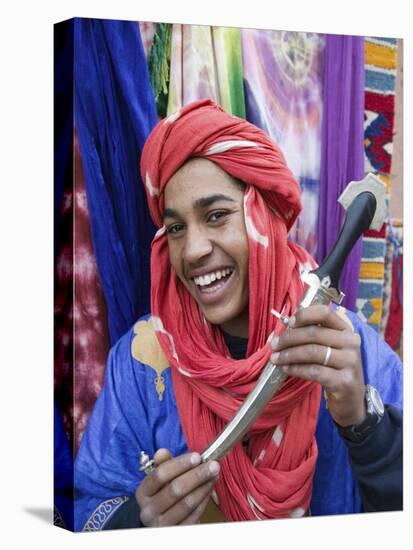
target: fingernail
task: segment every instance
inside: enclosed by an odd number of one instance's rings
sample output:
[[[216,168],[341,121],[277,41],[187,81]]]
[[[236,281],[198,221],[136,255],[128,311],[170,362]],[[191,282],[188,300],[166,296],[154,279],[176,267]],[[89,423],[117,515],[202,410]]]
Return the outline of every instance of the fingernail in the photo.
[[[294,315],[289,318],[288,326],[291,328],[295,325],[296,319]]]
[[[220,470],[220,466],[218,462],[214,461],[212,461],[209,465],[209,470],[211,474],[216,475],[218,474]]]
[[[191,455],[190,460],[191,464],[194,465],[198,465],[200,463],[201,459],[201,457],[199,453],[195,453]]]
[[[274,351],[275,350],[277,346],[279,341],[279,337],[277,336],[276,336],[272,339],[271,343],[271,347]]]
[[[270,358],[271,362],[276,363],[280,355],[280,353],[278,352],[274,353],[273,353]]]

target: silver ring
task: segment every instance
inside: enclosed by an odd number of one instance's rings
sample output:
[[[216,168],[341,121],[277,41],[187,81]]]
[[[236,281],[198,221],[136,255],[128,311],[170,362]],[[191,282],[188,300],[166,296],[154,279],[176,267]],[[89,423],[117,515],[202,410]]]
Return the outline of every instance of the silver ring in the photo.
[[[328,363],[330,359],[332,351],[332,349],[329,345],[326,349],[326,353],[325,358],[323,364],[323,365],[328,366]]]

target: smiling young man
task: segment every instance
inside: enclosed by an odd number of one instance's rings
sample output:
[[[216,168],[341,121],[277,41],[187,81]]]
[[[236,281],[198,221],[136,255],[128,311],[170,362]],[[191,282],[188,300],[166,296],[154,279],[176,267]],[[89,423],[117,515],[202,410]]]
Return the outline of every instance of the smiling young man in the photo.
[[[224,332],[248,338],[248,304],[249,300],[248,283],[248,243],[243,210],[244,186],[208,159],[195,158],[189,160],[173,175],[165,189],[165,209],[163,218],[168,238],[169,258],[171,265],[179,279],[197,303],[204,316],[209,323],[220,326]]]
[[[286,237],[300,210],[300,190],[279,149],[262,131],[242,119],[229,115],[209,100],[194,102],[158,124],[145,144],[141,168],[152,218],[159,228],[151,247],[151,313],[140,320],[111,350],[104,388],[99,398],[77,456],[75,478],[77,489],[76,528],[90,530],[122,527],[190,524],[202,521],[265,519],[380,510],[401,509],[402,494],[401,365],[396,355],[366,326],[346,310],[317,306],[295,312],[303,291],[302,270],[315,265],[307,253]],[[216,438],[244,401],[269,359],[281,366],[289,376],[242,441],[219,462],[201,463],[200,453]],[[138,469],[141,452],[154,457],[156,468],[146,476]],[[271,312],[272,308],[292,317],[288,330]]]

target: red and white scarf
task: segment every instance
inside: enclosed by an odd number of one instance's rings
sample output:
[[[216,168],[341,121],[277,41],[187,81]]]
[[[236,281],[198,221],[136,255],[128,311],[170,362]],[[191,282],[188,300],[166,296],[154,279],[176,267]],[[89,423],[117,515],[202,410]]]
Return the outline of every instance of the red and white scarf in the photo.
[[[189,450],[201,452],[210,444],[232,418],[254,386],[271,353],[269,342],[270,336],[283,332],[284,326],[269,312],[273,308],[288,316],[295,311],[303,291],[300,275],[303,267],[313,267],[313,260],[304,250],[287,239],[287,235],[301,208],[300,189],[281,152],[264,132],[244,120],[226,113],[211,100],[201,100],[190,104],[158,123],[145,144],[141,164],[142,179],[145,183],[152,218],[159,228],[152,244],[151,267],[151,307],[157,337],[171,365],[174,389],[181,423]],[[244,213],[249,244],[249,339],[246,359],[236,361],[230,357],[220,329],[206,321],[196,302],[180,282],[169,262],[167,236],[163,225],[164,189],[172,175],[191,157],[201,157],[213,161],[229,174],[247,184],[244,195]],[[301,516],[306,512],[311,500],[312,482],[317,456],[315,434],[321,389],[318,384],[290,377],[267,406],[250,431],[248,453],[239,442],[221,461],[221,470],[215,489],[217,502],[227,521]]]

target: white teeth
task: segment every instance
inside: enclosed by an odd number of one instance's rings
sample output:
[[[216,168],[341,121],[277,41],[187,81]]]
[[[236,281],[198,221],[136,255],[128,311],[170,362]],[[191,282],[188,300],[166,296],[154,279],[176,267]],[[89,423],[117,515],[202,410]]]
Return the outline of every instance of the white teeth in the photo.
[[[194,282],[199,286],[205,286],[210,284],[216,280],[218,279],[218,280],[227,275],[231,273],[232,273],[233,269],[229,268],[227,268],[223,270],[219,270],[202,276],[199,276],[194,278]]]

